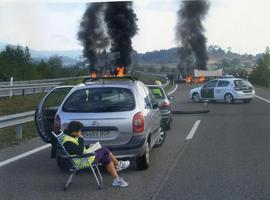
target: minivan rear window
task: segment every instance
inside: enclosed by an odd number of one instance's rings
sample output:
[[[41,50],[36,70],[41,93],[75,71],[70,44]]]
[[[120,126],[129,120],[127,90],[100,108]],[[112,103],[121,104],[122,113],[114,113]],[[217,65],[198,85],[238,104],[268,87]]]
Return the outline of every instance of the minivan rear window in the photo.
[[[64,112],[74,112],[78,113],[97,112],[117,112],[130,111],[135,108],[135,102],[134,97],[132,93],[129,89],[123,88],[109,88],[90,88],[77,90],[72,93],[66,100],[63,105],[62,110]]]

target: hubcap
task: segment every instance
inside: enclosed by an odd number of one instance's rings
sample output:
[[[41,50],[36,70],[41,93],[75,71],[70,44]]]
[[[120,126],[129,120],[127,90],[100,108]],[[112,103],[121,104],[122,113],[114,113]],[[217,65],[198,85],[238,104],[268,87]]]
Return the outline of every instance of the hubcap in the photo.
[[[193,100],[194,102],[198,102],[199,100],[199,96],[196,92],[194,95],[193,93]]]
[[[160,127],[159,132],[160,130],[159,141],[158,139],[158,144],[161,144],[163,142],[165,134],[164,135],[164,131],[162,127]]]
[[[231,103],[232,101],[232,96],[229,94],[228,93],[225,97],[225,102],[227,103]]]

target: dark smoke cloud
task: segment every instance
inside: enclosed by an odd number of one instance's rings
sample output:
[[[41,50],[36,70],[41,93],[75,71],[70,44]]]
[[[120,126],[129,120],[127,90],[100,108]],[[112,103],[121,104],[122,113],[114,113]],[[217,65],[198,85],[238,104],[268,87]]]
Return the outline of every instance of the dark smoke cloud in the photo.
[[[111,52],[119,52],[119,56],[116,57],[114,65],[115,64],[119,66],[124,65],[125,67],[129,67],[131,63],[131,55],[133,50],[132,45],[132,39],[138,31],[137,23],[136,25],[137,19],[136,15],[134,12],[132,6],[132,2],[106,2],[105,18],[104,19],[106,23],[107,27],[107,31],[111,41]]]
[[[181,47],[179,51],[180,55],[180,59],[179,68],[182,73],[185,76],[191,73],[192,69],[190,69],[192,64],[190,56],[194,54],[196,61],[195,66],[200,69],[206,70],[207,61],[208,59],[206,42],[208,41],[204,35],[204,28],[202,24],[202,21],[206,15],[209,8],[209,2],[205,0],[199,0],[195,1],[193,0],[191,1],[185,1],[181,2],[180,9],[177,13],[178,18],[178,22],[176,28],[176,39],[179,45],[181,42]]]
[[[104,8],[105,4],[103,3],[90,3],[92,4],[88,4],[87,8],[83,16],[82,20],[80,24],[80,28],[78,34],[78,38],[81,42],[84,48],[83,51],[83,56],[87,58],[90,64],[89,69],[90,73],[96,70],[96,66],[98,61],[98,54],[109,46],[109,39],[104,30],[105,27],[103,19]]]

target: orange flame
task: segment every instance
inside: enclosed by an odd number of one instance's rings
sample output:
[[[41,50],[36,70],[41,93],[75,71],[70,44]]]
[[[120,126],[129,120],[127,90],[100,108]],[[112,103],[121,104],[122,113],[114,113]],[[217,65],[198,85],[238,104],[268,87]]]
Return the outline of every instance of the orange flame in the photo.
[[[98,77],[97,76],[97,73],[95,71],[91,73],[91,77],[94,78]]]
[[[204,78],[206,77],[201,76],[203,77],[199,77],[198,82],[200,84],[204,83],[206,79]]]
[[[116,68],[115,71],[115,76],[120,77],[124,76],[127,74],[125,72],[126,70],[124,66],[120,66]]]
[[[185,82],[191,84],[192,82],[192,76],[188,76],[185,78]]]

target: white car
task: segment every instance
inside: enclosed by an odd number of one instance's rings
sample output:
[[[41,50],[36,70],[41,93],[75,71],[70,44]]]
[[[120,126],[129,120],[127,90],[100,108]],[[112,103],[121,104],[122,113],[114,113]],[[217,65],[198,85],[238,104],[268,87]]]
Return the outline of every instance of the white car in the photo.
[[[201,101],[202,100],[221,100],[228,104],[234,102],[234,100],[242,100],[247,103],[251,102],[252,98],[256,97],[255,96],[255,92],[254,88],[249,81],[237,78],[222,78],[218,79],[212,80],[199,87],[190,90],[189,94],[189,98],[194,102],[197,103]]]

